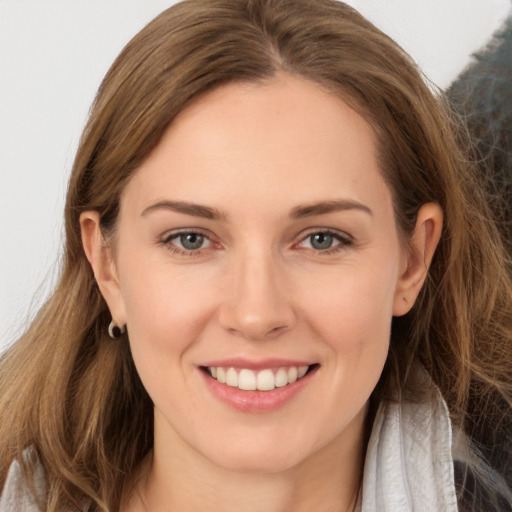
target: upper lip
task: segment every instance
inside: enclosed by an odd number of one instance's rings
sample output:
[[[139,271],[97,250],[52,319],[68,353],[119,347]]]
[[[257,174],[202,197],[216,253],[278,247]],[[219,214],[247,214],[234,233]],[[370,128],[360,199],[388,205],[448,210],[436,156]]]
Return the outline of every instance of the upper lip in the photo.
[[[234,368],[249,369],[257,371],[258,370],[287,367],[291,367],[310,366],[313,362],[305,360],[274,358],[269,358],[261,360],[252,360],[244,358],[235,357],[226,359],[209,361],[201,365],[204,367],[215,367]]]

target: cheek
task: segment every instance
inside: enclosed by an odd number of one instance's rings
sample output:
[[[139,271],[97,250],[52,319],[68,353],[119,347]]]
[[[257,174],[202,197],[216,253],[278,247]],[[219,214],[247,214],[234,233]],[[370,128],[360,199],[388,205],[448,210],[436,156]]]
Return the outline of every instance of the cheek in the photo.
[[[167,411],[167,416],[175,421],[177,417],[187,417],[189,407],[198,409],[197,396],[188,394],[189,380],[195,367],[191,358],[192,348],[203,333],[211,313],[211,299],[189,280],[180,280],[179,275],[169,276],[164,272],[156,273],[147,272],[142,276],[131,275],[129,283],[123,291],[125,296],[130,344],[133,360],[143,384],[157,409]],[[182,400],[183,395],[189,397],[185,405]]]
[[[380,266],[360,265],[346,267],[336,272],[331,272],[322,279],[317,276],[314,282],[306,283],[300,294],[303,298],[303,314],[308,317],[308,321],[337,345],[356,350],[366,344],[388,343],[396,284],[396,267],[384,268]]]
[[[315,292],[309,294],[307,303],[303,308],[307,323],[314,328],[316,335],[328,346],[329,354],[322,363],[326,371],[332,378],[330,386],[333,391],[328,409],[339,412],[333,420],[336,425],[342,424],[357,413],[367,401],[379,380],[388,354],[392,316],[392,309],[396,280],[392,277],[391,268],[386,272],[381,268],[365,266],[363,271],[353,268],[342,273],[335,279],[332,275],[328,285],[326,280],[324,289],[314,288]]]
[[[122,293],[126,311],[127,324],[133,357],[143,381],[146,375],[151,381],[160,378],[168,379],[169,372],[173,369],[180,372],[183,354],[200,336],[214,311],[212,291],[214,286],[203,286],[208,276],[201,275],[201,271],[193,272],[182,270],[169,265],[155,264],[136,265],[135,260],[126,263],[121,276]]]
[[[127,300],[127,311],[128,325],[131,336],[136,334],[138,338],[146,338],[146,342],[156,345],[161,344],[165,345],[171,344],[175,346],[186,343],[191,331],[200,330],[203,323],[209,315],[208,299],[199,292],[189,291],[183,292],[175,287],[158,286],[149,286],[145,283],[144,290],[129,296]],[[188,332],[188,336],[183,335]]]

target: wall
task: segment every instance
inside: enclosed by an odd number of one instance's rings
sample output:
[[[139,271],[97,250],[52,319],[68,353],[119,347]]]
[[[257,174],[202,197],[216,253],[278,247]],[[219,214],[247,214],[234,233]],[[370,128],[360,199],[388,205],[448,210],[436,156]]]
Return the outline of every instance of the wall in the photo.
[[[17,337],[49,292],[58,266],[62,226],[61,219],[67,178],[80,133],[99,82],[114,58],[131,36],[159,12],[172,3],[164,0],[35,0],[0,0],[0,350]],[[418,62],[429,78],[442,87],[446,87],[469,60],[469,55],[484,43],[510,10],[510,0],[355,0],[350,2],[398,41]]]

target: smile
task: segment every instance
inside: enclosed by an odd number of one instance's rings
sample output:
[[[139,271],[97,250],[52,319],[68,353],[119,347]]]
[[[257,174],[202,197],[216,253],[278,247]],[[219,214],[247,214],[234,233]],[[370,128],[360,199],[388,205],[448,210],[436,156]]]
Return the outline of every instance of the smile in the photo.
[[[210,362],[200,368],[206,386],[214,396],[229,407],[245,413],[268,413],[283,408],[305,389],[310,386],[320,367],[318,363],[307,364],[303,361],[270,360],[257,362],[234,358],[229,360]]]
[[[296,366],[284,367],[273,369],[265,369],[258,371],[245,368],[240,369],[208,366],[206,369],[212,378],[225,385],[247,391],[271,391],[277,388],[284,387],[295,382],[305,376],[309,369],[309,366]]]

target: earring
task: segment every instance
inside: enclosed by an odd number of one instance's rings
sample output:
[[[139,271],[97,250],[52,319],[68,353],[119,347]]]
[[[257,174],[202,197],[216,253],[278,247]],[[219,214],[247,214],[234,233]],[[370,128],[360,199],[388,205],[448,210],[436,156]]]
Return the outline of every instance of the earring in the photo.
[[[122,333],[123,335],[125,331],[125,326],[117,326],[114,322],[112,319],[108,327],[108,332],[109,336],[113,339],[117,339],[121,337]]]

